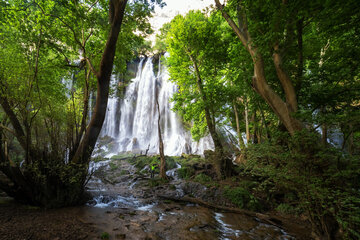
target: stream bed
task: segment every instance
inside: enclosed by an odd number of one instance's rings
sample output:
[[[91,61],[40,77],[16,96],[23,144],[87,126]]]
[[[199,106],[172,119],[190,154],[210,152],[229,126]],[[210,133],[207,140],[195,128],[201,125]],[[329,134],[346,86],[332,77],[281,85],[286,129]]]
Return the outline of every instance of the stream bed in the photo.
[[[288,227],[286,231],[280,227],[264,223],[258,219],[241,214],[217,211],[195,204],[181,201],[176,202],[159,198],[158,195],[181,197],[187,194],[186,181],[178,179],[176,169],[171,170],[167,172],[172,180],[168,183],[155,186],[148,186],[151,180],[147,174],[140,174],[126,161],[116,161],[116,169],[110,160],[91,164],[90,169],[92,173],[92,177],[86,186],[87,190],[92,196],[86,205],[59,209],[41,209],[15,203],[9,198],[0,195],[0,239],[48,239],[52,240],[73,239],[132,239],[136,240],[155,239],[183,240],[196,239],[202,240],[249,239],[310,239],[308,234],[303,235],[305,228],[296,222],[297,231]],[[206,187],[194,182],[195,189],[206,192]],[[177,169],[182,166],[177,165]]]
[[[89,191],[93,193],[93,198],[84,209],[83,215],[86,221],[93,222],[95,227],[110,234],[111,239],[234,239],[296,239],[281,228],[263,223],[256,219],[241,214],[217,212],[208,208],[185,202],[176,202],[158,199],[157,194],[181,196],[185,194],[179,186],[184,185],[183,181],[177,178],[176,170],[181,167],[178,163],[175,169],[170,170],[166,173],[172,180],[165,186],[147,187],[148,178],[135,175],[130,164],[125,161],[121,161],[119,169],[128,173],[120,176],[109,169],[106,161],[92,166],[93,171],[107,174],[95,174],[87,186]]]

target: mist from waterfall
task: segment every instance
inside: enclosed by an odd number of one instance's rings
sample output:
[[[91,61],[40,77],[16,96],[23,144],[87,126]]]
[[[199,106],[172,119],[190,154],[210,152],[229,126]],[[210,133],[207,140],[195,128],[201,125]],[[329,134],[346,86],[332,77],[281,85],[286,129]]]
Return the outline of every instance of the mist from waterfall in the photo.
[[[166,67],[161,65],[161,60],[159,64],[157,76],[154,73],[153,58],[142,58],[137,66],[136,76],[126,88],[125,94],[123,99],[114,96],[109,98],[107,112],[101,134],[102,137],[109,136],[115,140],[111,147],[111,151],[114,155],[120,152],[144,152],[149,149],[148,153],[153,154],[158,153],[159,144],[158,135],[158,113],[156,103],[156,96],[158,96],[161,118],[161,127],[165,154],[171,156],[184,154],[203,154],[204,149],[214,149],[212,140],[209,136],[201,139],[198,143],[192,140],[190,132],[185,130],[180,117],[171,110],[173,104],[170,100],[172,96],[177,90],[177,86],[173,83],[169,81],[169,75]],[[118,83],[119,79],[113,76],[111,80],[112,88]]]

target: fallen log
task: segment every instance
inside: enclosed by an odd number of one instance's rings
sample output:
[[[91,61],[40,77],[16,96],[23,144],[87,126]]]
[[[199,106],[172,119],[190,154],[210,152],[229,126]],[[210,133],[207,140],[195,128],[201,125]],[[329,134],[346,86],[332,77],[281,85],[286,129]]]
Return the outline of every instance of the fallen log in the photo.
[[[179,202],[187,202],[197,204],[211,209],[218,210],[224,212],[234,213],[241,214],[258,219],[258,220],[263,222],[277,227],[282,228],[282,221],[279,219],[275,217],[271,217],[268,215],[260,213],[253,212],[248,210],[236,208],[227,207],[223,206],[215,205],[211,203],[203,201],[203,200],[195,198],[185,196],[180,198],[172,196],[164,195],[156,195],[160,198]]]

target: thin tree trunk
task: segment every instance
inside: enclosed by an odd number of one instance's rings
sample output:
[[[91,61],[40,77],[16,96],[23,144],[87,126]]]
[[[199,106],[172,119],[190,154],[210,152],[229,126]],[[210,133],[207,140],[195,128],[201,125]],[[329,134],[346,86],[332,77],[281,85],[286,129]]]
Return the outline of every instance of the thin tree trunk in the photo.
[[[240,150],[243,151],[245,150],[245,144],[241,134],[239,119],[237,108],[235,101],[234,101],[233,105],[235,117],[236,123],[237,132],[238,136],[238,141],[240,146]]]
[[[160,178],[165,179],[167,179],[166,172],[166,164],[164,152],[164,147],[162,137],[160,122],[161,118],[160,107],[159,108],[158,98],[156,98],[156,101],[158,113],[158,131],[159,145],[160,163]]]
[[[266,121],[265,115],[263,110],[260,104],[258,104],[258,106],[259,108],[262,121],[265,131],[266,137],[268,139],[270,139],[270,136],[268,127]]]
[[[297,75],[297,79],[295,88],[297,93],[299,92],[302,86],[303,67],[304,63],[303,54],[303,23],[304,19],[303,18],[297,21],[297,33],[298,51],[298,58]]]
[[[327,135],[328,127],[327,129],[327,125],[325,122],[322,126],[322,143],[325,147],[327,144],[327,137],[328,139]]]
[[[208,106],[208,101],[206,93],[204,92],[202,80],[198,66],[196,61],[190,53],[189,56],[193,63],[197,80],[197,86],[201,96],[204,103],[204,109],[206,122],[211,136],[213,140],[215,148],[215,155],[213,158],[218,179],[220,179],[224,176],[229,177],[232,173],[232,163],[229,159],[224,156],[224,152],[222,144],[218,135],[216,131],[215,125],[215,121],[213,117],[211,117],[210,110]]]
[[[189,55],[191,60],[193,63],[195,70],[197,81],[197,86],[201,96],[204,103],[205,108],[204,106],[205,117],[210,134],[214,142],[215,147],[215,151],[222,153],[223,151],[223,147],[219,138],[216,132],[215,126],[213,123],[212,119],[208,105],[208,102],[206,94],[203,89],[203,85],[199,69],[197,63],[194,58],[190,55]]]
[[[247,144],[249,144],[251,139],[250,138],[249,122],[249,118],[248,103],[246,96],[245,99],[244,103],[245,109],[245,120],[246,134]]]

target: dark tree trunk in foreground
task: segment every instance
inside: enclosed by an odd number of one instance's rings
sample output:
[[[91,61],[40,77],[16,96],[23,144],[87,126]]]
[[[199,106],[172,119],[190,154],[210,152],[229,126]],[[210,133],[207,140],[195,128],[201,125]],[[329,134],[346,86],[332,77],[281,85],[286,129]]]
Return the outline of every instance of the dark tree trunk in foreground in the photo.
[[[25,128],[25,131],[4,93],[4,88],[0,88],[0,103],[9,119],[14,130],[14,134],[27,155],[27,160],[24,167],[20,169],[20,167],[12,163],[1,147],[0,150],[0,171],[6,175],[6,178],[0,176],[0,188],[8,194],[16,199],[27,203],[49,207],[59,207],[80,204],[83,198],[84,187],[88,173],[88,165],[105,117],[107,106],[109,91],[109,86],[117,42],[123,18],[127,0],[110,0],[109,17],[111,27],[101,61],[100,67],[97,72],[87,58],[88,64],[97,78],[97,91],[96,104],[93,115],[87,129],[82,131],[86,133],[83,137],[79,136],[80,142],[74,152],[74,156],[66,163],[61,155],[55,153],[37,149],[33,146]]]

